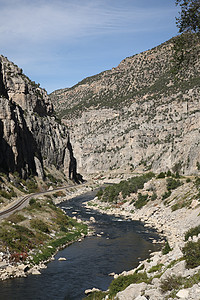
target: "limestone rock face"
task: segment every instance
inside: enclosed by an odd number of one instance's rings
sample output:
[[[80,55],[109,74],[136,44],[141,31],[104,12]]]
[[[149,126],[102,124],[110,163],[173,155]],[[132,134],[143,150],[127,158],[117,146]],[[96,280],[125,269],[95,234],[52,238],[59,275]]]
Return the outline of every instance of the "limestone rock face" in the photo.
[[[31,174],[35,174],[42,178],[44,177],[43,167],[54,165],[59,169],[65,171],[67,175],[70,175],[72,179],[78,182],[76,170],[76,160],[74,157],[72,147],[69,138],[69,134],[65,126],[61,125],[53,115],[53,107],[45,90],[40,87],[23,74],[22,70],[12,63],[6,58],[0,55],[0,150],[0,170],[7,173],[17,171],[21,176],[25,178]]]
[[[36,174],[36,169],[34,161],[34,156],[37,155],[41,158],[40,152],[37,148],[37,146],[33,136],[28,128],[25,120],[23,114],[22,109],[14,103],[10,102],[7,98],[0,97],[0,155],[0,167],[1,171],[12,172],[17,171],[24,177],[32,172]]]
[[[185,68],[174,75],[173,71],[173,47],[174,39],[173,39],[153,49],[125,59],[117,67],[86,79],[71,88],[56,91],[50,95],[56,110],[70,128],[71,136],[80,172],[90,173],[106,171],[111,169],[132,170],[142,167],[143,170],[151,170],[158,172],[170,170],[174,172],[178,171],[185,174],[198,174],[200,170],[197,166],[200,161],[200,136],[199,132],[200,124],[200,89],[198,83],[200,79],[200,62],[197,54],[200,48],[199,41],[193,42],[191,60]]]
[[[3,86],[4,94],[10,100],[14,102],[20,106],[24,111],[31,112],[35,112],[41,116],[47,115],[51,115],[53,112],[53,107],[49,99],[45,90],[40,88],[39,89],[39,85],[29,79],[26,75],[24,75],[21,69],[6,58],[0,55],[0,71],[1,75],[0,76],[1,82],[0,87]]]

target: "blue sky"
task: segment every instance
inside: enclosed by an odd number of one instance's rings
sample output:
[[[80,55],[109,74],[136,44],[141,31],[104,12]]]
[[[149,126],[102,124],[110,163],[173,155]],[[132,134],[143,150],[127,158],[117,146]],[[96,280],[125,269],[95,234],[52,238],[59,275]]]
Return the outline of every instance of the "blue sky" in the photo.
[[[175,0],[30,0],[0,0],[0,53],[19,66],[30,79],[38,83],[49,92],[61,88],[70,87],[86,77],[117,66],[124,58],[152,48],[178,34],[175,19],[178,15],[179,8],[175,6]]]

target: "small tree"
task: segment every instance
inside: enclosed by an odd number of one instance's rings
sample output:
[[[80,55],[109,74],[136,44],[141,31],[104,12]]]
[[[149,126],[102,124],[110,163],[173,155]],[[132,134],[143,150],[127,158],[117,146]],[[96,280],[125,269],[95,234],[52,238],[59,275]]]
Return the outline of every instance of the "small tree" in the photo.
[[[200,32],[200,0],[176,0],[176,5],[180,5],[181,9],[180,16],[179,18],[176,18],[177,22],[177,25],[180,33],[189,31],[194,32]]]

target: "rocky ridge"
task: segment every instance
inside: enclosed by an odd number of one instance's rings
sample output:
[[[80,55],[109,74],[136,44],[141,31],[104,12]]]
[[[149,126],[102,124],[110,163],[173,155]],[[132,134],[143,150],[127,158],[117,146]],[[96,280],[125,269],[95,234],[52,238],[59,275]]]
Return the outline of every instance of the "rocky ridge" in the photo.
[[[155,172],[167,171],[168,169],[186,174],[194,174],[198,172],[197,165],[200,160],[199,147],[199,127],[200,123],[199,82],[200,69],[199,52],[199,41],[195,41],[187,50],[193,53],[186,69],[174,73],[173,56],[175,38],[157,47],[125,59],[115,68],[85,79],[73,87],[53,92],[50,96],[55,107],[57,114],[61,117],[63,122],[69,126],[78,163],[79,171],[87,174],[106,171],[113,169],[129,170],[135,170],[141,165],[144,170],[151,169]],[[190,36],[191,40],[196,37]]]
[[[1,149],[0,160],[0,168],[2,172],[11,173],[18,172],[22,178],[26,178],[32,174],[44,179],[44,168],[53,165],[65,172],[68,177],[78,182],[76,170],[76,160],[74,157],[72,147],[70,143],[69,134],[65,126],[60,124],[54,115],[53,107],[46,91],[37,84],[24,75],[21,69],[2,55],[0,57],[0,145]]]

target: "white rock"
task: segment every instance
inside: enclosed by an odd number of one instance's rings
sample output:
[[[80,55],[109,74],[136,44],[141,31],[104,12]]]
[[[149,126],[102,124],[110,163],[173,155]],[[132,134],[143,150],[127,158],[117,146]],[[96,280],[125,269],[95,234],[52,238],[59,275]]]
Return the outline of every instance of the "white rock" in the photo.
[[[147,284],[143,282],[142,283],[136,284],[132,284],[127,287],[124,291],[117,293],[116,298],[120,300],[131,300],[135,299],[139,296],[141,296],[141,293],[146,290]]]
[[[145,291],[145,295],[147,299],[158,300],[162,300],[164,299],[163,294],[161,294],[160,290],[156,288],[157,289],[150,289]]]
[[[94,217],[90,217],[90,222],[95,222],[96,221]]]
[[[198,237],[197,236],[193,236],[192,240],[194,241],[192,242],[197,242],[198,241]]]
[[[100,290],[96,288],[91,288],[93,289],[89,289],[85,290],[85,294],[87,295],[94,292],[100,291]]]
[[[17,269],[18,267],[18,270],[23,271],[24,271],[24,270],[27,266],[23,264],[19,264],[21,265],[18,265]]]
[[[57,260],[60,261],[66,261],[66,258],[62,257],[61,257]]]
[[[139,296],[134,299],[136,300],[146,300],[148,299],[144,296]]]
[[[188,297],[189,293],[187,289],[183,289],[179,291],[176,295],[176,296],[180,298],[184,298],[188,299]]]
[[[41,274],[40,271],[34,268],[31,270],[31,274],[34,275],[40,275]]]

